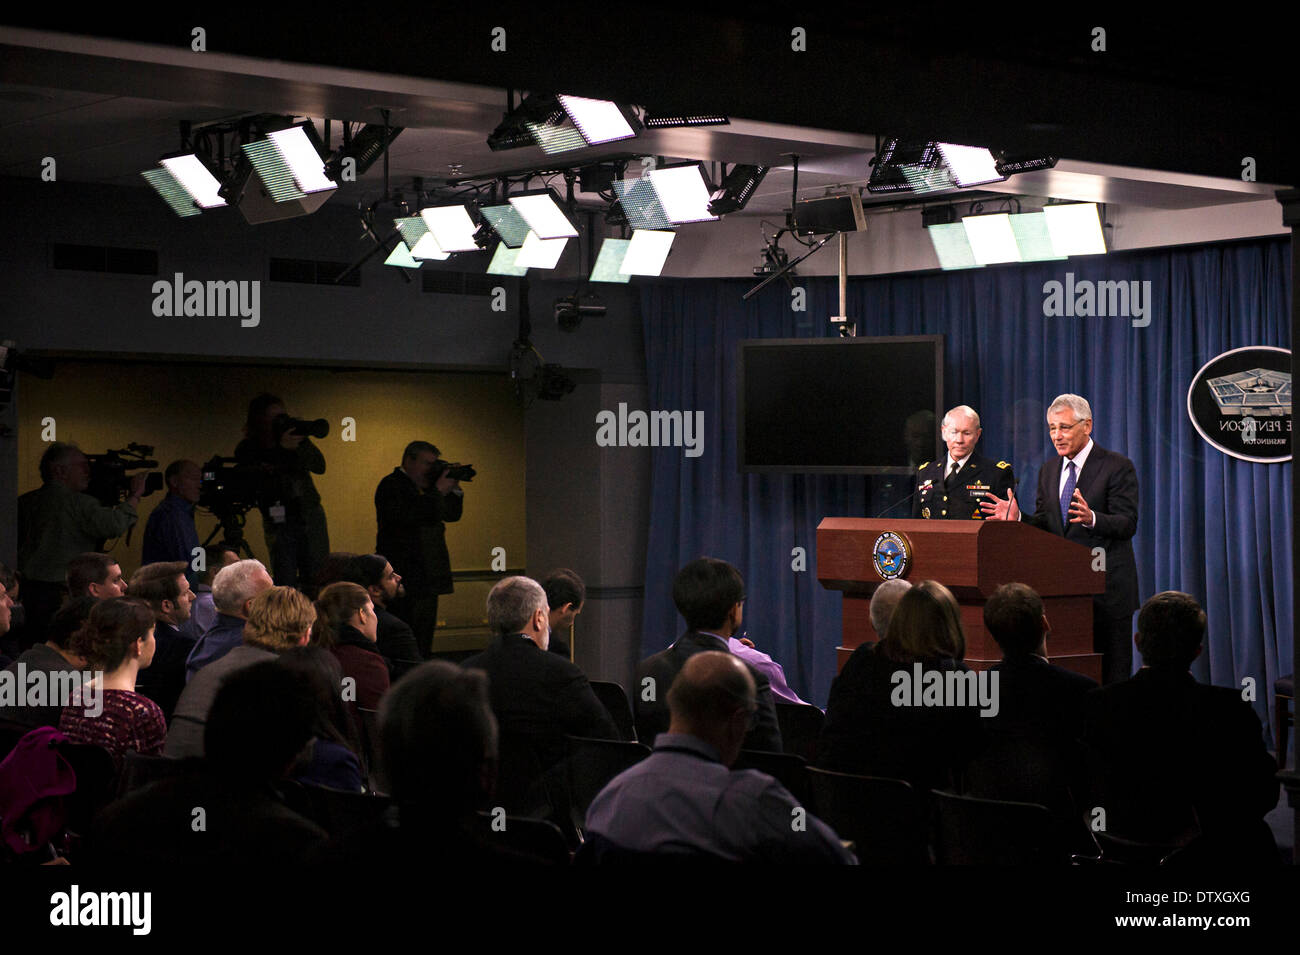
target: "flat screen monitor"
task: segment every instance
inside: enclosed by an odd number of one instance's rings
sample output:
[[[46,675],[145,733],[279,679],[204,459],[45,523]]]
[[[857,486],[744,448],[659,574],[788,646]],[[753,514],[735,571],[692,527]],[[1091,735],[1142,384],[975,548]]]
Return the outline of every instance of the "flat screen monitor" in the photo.
[[[943,336],[908,336],[837,339],[753,339],[740,343],[738,413],[739,461],[743,472],[782,472],[883,474],[908,472],[937,457],[942,406]]]

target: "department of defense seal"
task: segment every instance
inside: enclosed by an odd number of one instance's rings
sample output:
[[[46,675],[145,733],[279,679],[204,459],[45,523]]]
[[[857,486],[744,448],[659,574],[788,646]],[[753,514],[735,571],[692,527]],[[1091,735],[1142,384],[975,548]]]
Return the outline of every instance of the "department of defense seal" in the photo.
[[[873,564],[878,574],[882,579],[887,580],[904,576],[910,566],[910,545],[904,536],[895,532],[885,532],[878,537],[873,547]]]

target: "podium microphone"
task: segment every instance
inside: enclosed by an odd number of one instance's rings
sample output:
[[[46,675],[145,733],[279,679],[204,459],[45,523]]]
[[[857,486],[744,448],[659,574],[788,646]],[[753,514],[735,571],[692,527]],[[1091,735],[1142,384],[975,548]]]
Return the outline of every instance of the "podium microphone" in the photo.
[[[911,502],[920,492],[919,487],[905,498],[893,504],[886,508],[879,514],[875,515],[875,520],[885,516],[891,511],[903,504]]]

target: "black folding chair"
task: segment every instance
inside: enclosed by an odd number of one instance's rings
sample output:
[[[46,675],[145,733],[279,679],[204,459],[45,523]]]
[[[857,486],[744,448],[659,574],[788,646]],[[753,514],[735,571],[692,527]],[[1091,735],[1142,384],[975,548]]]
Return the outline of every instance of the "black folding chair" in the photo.
[[[493,841],[505,848],[558,865],[568,865],[571,857],[565,836],[554,823],[544,820],[513,816],[490,812],[478,812],[478,829],[485,839]]]
[[[161,756],[147,756],[130,750],[124,756],[119,776],[118,798],[156,782],[182,777],[202,769],[204,762],[201,758],[181,759],[174,759]]]
[[[747,750],[742,750],[732,769],[736,770],[749,769],[757,770],[775,778],[788,790],[803,807],[811,808],[815,805],[806,762],[799,756],[786,753],[775,753]]]
[[[375,793],[383,791],[379,779],[379,744],[378,711],[357,706],[360,725],[360,740],[367,779],[368,788]]]
[[[290,781],[281,781],[278,785],[289,808],[314,822],[336,839],[377,828],[391,803],[387,797],[371,794],[350,792]]]
[[[936,863],[949,865],[1049,866],[1070,864],[1070,847],[1058,819],[1044,805],[983,799],[933,790],[935,818],[934,843]]]
[[[624,741],[634,741],[638,739],[631,707],[627,696],[622,686],[616,682],[591,681],[590,685],[597,698],[609,713]]]
[[[825,717],[823,712],[818,707],[808,704],[797,704],[776,702],[775,707],[785,753],[801,756],[808,765],[814,765],[817,761],[819,740]]]
[[[651,750],[640,743],[594,739],[569,736],[568,775],[571,813],[575,827],[581,832],[587,811],[595,797],[613,778],[650,755]]]
[[[912,786],[901,780],[841,773],[810,767],[807,771],[813,793],[816,814],[843,839],[852,841],[860,862],[866,865],[901,866],[930,864],[927,829],[920,801]]]

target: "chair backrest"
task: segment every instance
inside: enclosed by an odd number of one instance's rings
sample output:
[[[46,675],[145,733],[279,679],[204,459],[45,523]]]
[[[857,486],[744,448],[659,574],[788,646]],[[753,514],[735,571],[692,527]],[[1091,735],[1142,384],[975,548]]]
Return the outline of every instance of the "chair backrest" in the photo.
[[[637,741],[637,734],[631,706],[624,689],[619,683],[603,681],[591,681],[590,685],[595,695],[609,713],[624,741]]]
[[[559,865],[568,865],[570,861],[570,851],[564,835],[556,825],[546,820],[512,816],[507,814],[504,819],[504,828],[494,824],[501,818],[487,811],[478,814],[480,833],[505,848]]]
[[[808,767],[805,761],[799,756],[787,753],[773,753],[749,750],[741,750],[737,760],[732,767],[733,770],[750,769],[757,770],[775,778],[793,795],[800,805],[815,812],[815,800],[808,773]]]
[[[387,797],[372,794],[356,793],[289,781],[282,781],[277,784],[284,796],[285,803],[296,812],[313,821],[333,837],[339,839],[358,833],[371,831],[378,826],[391,803]]]
[[[1047,807],[1063,819],[1076,816],[1071,788],[1071,766],[1083,767],[1082,745],[1032,735],[986,731],[981,751],[966,765],[964,772],[964,793],[978,798],[1039,804]]]
[[[650,755],[651,749],[639,743],[593,739],[569,736],[569,742],[568,774],[571,806],[576,826],[582,826],[588,809],[596,796],[613,778]]]
[[[380,748],[378,722],[378,711],[357,706],[360,725],[360,739],[363,761],[363,768],[367,775],[368,788],[374,791],[380,791],[379,778],[379,756]]]
[[[129,750],[124,755],[119,776],[118,796],[120,797],[158,781],[176,778],[201,770],[205,762],[202,758],[174,759],[162,756],[148,756]]]
[[[923,865],[929,863],[928,835],[921,803],[913,787],[906,781],[834,772],[810,766],[807,771],[813,793],[816,814],[842,838],[853,842],[860,862],[867,865]]]
[[[810,766],[817,762],[819,740],[825,717],[823,711],[814,705],[786,703],[777,701],[775,705],[784,751],[802,757]]]
[[[65,742],[57,745],[57,750],[71,766],[76,775],[77,790],[67,798],[67,827],[71,832],[82,835],[88,832],[95,814],[116,797],[118,786],[118,767],[111,754],[105,749],[94,744]]]
[[[553,811],[554,802],[545,781],[542,765],[532,741],[524,735],[501,732],[498,743],[498,774],[493,804],[504,808],[508,814],[538,818],[548,818]]]
[[[935,828],[934,848],[937,863],[955,865],[1069,865],[1070,851],[1061,822],[1044,805],[983,799],[934,790]]]

